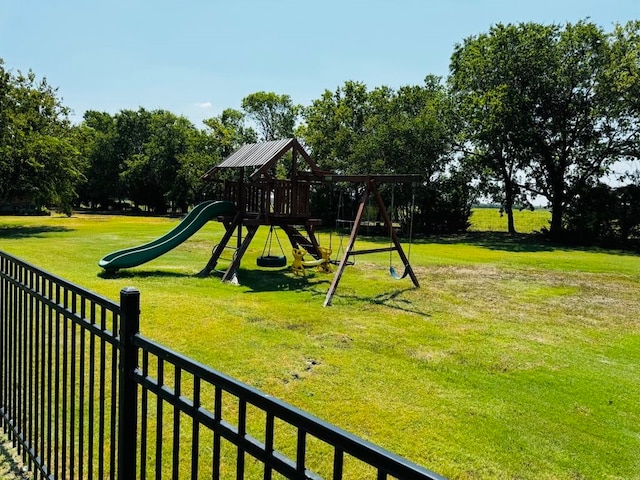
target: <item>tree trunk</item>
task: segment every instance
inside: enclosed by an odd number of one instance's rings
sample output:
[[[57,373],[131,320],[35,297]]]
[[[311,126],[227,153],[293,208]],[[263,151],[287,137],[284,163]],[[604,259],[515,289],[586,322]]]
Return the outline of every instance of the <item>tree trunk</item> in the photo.
[[[514,219],[513,208],[511,207],[507,207],[509,208],[505,208],[506,214],[507,212],[508,229],[508,233],[512,235],[518,234],[515,228]]]
[[[563,228],[562,227],[562,222],[564,211],[564,206],[562,202],[553,198],[551,205],[551,219],[549,233],[551,239],[556,240],[560,240]]]
[[[507,216],[508,226],[508,234],[514,235],[517,233],[515,227],[513,209],[514,199],[515,195],[514,188],[514,183],[511,178],[511,176],[507,173],[505,168],[503,175],[505,186],[505,194],[504,209]]]
[[[566,206],[566,197],[564,191],[565,186],[564,169],[560,171],[550,169],[551,173],[550,175],[552,187],[550,200],[551,206],[551,219],[549,233],[552,240],[562,240],[563,224],[562,225],[564,213]]]

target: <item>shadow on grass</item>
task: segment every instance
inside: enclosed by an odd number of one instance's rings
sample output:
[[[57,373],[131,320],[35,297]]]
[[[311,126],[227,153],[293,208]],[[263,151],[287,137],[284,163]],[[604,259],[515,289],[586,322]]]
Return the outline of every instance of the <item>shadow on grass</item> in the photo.
[[[291,268],[283,268],[279,270],[244,270],[240,269],[238,276],[240,284],[248,288],[247,293],[274,292],[275,291],[302,291],[314,289],[324,284],[328,287],[333,276],[316,273],[311,274],[305,277],[298,277],[291,275]]]
[[[32,478],[32,476],[24,470],[21,460],[16,451],[13,447],[11,443],[3,433],[0,437],[0,478],[7,480],[15,479],[15,480]]]
[[[306,277],[296,277],[291,275],[289,267],[278,270],[250,270],[240,269],[237,276],[239,284],[250,289],[245,293],[254,293],[274,291],[301,291],[311,289],[323,284],[329,285],[332,275],[327,278],[318,274],[312,274]],[[160,270],[130,270],[124,269],[114,272],[100,271],[97,276],[104,279],[151,278],[201,278],[197,274]],[[221,280],[222,272],[215,271],[206,278]]]
[[[512,235],[505,232],[466,232],[466,233],[443,235],[432,235],[424,237],[414,237],[412,241],[413,245],[428,244],[467,244],[474,245],[491,249],[518,252],[534,252],[551,251],[559,249],[574,249],[573,247],[554,243],[549,241],[541,234],[518,234]],[[374,236],[369,236],[361,235],[360,237],[369,242],[385,247],[390,246],[389,238]],[[410,243],[407,238],[401,236],[400,241],[406,254]],[[575,249],[582,249],[576,246]]]
[[[529,253],[559,251],[575,251],[601,253],[626,256],[638,256],[640,253],[632,250],[609,249],[600,247],[565,244],[554,242],[537,233],[525,234],[511,234],[504,232],[468,232],[464,234],[428,237],[414,242],[426,244],[430,243],[441,244],[462,244],[473,245],[493,250],[501,250],[511,252],[520,252]]]
[[[240,284],[250,289],[245,293],[255,293],[281,291],[311,291],[312,296],[324,299],[334,275],[313,272],[305,277],[295,277],[290,274],[290,268],[272,271],[256,270],[239,271]],[[374,297],[355,295],[341,295],[338,287],[334,297],[365,303],[381,305],[394,310],[415,314],[424,317],[431,316],[427,312],[417,309],[411,301],[400,297],[403,293],[416,289],[412,286],[389,290]]]
[[[369,297],[356,295],[342,295],[338,292],[336,293],[336,297],[357,301],[358,302],[367,303],[384,306],[390,309],[413,314],[423,317],[430,317],[431,314],[417,308],[415,304],[409,300],[401,298],[398,298],[404,293],[410,291],[415,290],[415,287],[405,287],[388,291],[373,297]]]
[[[43,236],[44,234],[51,233],[70,232],[74,229],[58,226],[32,226],[10,225],[0,226],[0,238],[10,239],[14,239]]]
[[[268,292],[293,291],[311,291],[312,296],[324,299],[334,275],[315,272],[311,272],[305,277],[298,277],[291,274],[290,267],[275,270],[248,270],[240,269],[238,273],[238,280],[240,285],[248,289],[245,293],[252,294]],[[431,316],[427,312],[417,309],[411,301],[400,297],[406,292],[414,290],[414,287],[405,287],[393,289],[373,297],[357,295],[341,295],[338,287],[335,296],[347,300],[380,305],[399,311],[415,314],[424,317]],[[98,277],[105,279],[144,278],[196,278],[198,275],[157,270],[122,270],[114,273],[103,271],[98,273]],[[221,279],[222,273],[216,272],[211,274],[209,278]]]
[[[109,280],[110,279],[139,278],[185,278],[194,277],[194,275],[181,272],[175,272],[156,270],[120,270],[116,272],[108,272],[103,270],[97,274],[98,277]]]
[[[564,246],[555,244],[546,240],[542,235],[532,234],[511,234],[504,232],[468,232],[464,234],[436,236],[428,237],[423,240],[425,243],[448,244],[452,245],[459,244],[464,244],[477,246],[487,248],[493,250],[502,250],[512,252],[523,252],[530,253],[550,251],[567,248]]]

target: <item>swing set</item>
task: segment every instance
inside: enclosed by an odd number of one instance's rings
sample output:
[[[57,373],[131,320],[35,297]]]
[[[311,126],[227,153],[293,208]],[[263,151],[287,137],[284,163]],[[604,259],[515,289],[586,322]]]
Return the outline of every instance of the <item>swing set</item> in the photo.
[[[257,266],[268,268],[283,268],[288,264],[276,229],[281,229],[287,236],[292,247],[293,260],[292,269],[295,275],[306,276],[305,269],[313,267],[324,273],[335,272],[323,305],[329,307],[346,266],[353,264],[352,256],[388,251],[390,255],[390,273],[393,278],[400,279],[409,276],[415,287],[419,287],[419,283],[399,240],[378,188],[383,183],[400,184],[413,183],[419,180],[419,175],[338,175],[321,170],[297,140],[293,138],[245,145],[203,175],[204,180],[216,181],[216,173],[226,169],[237,170],[236,180],[223,180],[223,200],[234,202],[236,210],[216,218],[225,226],[225,232],[220,242],[213,247],[210,260],[198,275],[206,276],[215,270],[222,253],[230,248],[233,252],[228,267],[223,271],[222,282],[235,280],[242,259],[260,226],[269,226],[269,232],[262,253],[257,259]],[[334,249],[320,246],[314,229],[322,223],[320,219],[311,218],[310,207],[311,186],[316,184],[346,182],[364,184],[364,189],[355,218],[351,224],[351,231],[346,247],[339,249],[340,259],[330,259]],[[375,201],[382,220],[381,225],[389,232],[390,242],[388,247],[358,250],[354,248],[359,230],[364,221],[364,214],[370,199]],[[403,273],[398,275],[391,264],[393,251],[398,253],[404,267]],[[272,252],[274,238],[279,248],[278,255]],[[290,178],[282,178],[282,172],[287,172]],[[234,248],[230,243],[234,235],[236,239]],[[414,224],[411,218],[410,240]],[[307,254],[313,259],[304,259]]]
[[[417,179],[417,175],[327,175],[323,180],[328,182],[337,181],[344,182],[363,183],[365,188],[360,201],[347,244],[344,250],[333,279],[325,298],[324,306],[330,305],[345,268],[354,262],[349,258],[361,255],[382,252],[389,252],[390,258],[390,265],[389,270],[392,277],[399,280],[409,276],[414,286],[419,289],[419,282],[410,264],[409,257],[405,254],[396,232],[395,226],[390,217],[378,188],[379,183],[414,183]],[[389,233],[390,243],[388,247],[384,247],[356,250],[355,245],[359,230],[365,220],[365,214],[369,202],[372,197],[375,202],[382,220],[382,224]],[[397,252],[404,266],[403,274],[399,275],[391,264],[393,251]],[[409,252],[413,230],[413,216],[414,206],[412,201]]]

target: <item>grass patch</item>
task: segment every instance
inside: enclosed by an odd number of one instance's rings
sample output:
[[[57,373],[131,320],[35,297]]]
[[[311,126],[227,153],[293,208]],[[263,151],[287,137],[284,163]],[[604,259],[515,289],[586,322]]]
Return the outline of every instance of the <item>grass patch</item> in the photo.
[[[0,217],[0,249],[115,300],[123,287],[134,284],[142,293],[141,333],[450,478],[638,478],[640,442],[640,306],[640,256],[620,252],[559,247],[532,237],[473,232],[464,236],[425,239],[412,243],[411,260],[422,287],[415,290],[408,279],[397,281],[388,276],[389,254],[358,256],[356,264],[346,270],[330,308],[321,307],[332,277],[311,271],[307,278],[295,278],[287,269],[267,270],[255,266],[255,258],[261,254],[267,230],[261,228],[240,269],[240,286],[221,283],[215,276],[204,279],[193,276],[206,264],[212,248],[222,236],[222,226],[212,221],[191,239],[164,256],[112,278],[101,278],[97,260],[111,251],[152,240],[175,226],[176,219],[80,215],[73,217]],[[359,238],[358,249],[388,244],[388,238]],[[328,243],[329,235],[321,232],[321,243]]]

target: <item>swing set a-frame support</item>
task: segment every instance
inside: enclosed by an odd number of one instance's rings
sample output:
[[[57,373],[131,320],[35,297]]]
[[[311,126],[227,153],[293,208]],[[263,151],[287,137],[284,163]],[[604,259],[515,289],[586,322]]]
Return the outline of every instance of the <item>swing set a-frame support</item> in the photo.
[[[405,267],[404,274],[409,276],[416,288],[420,287],[418,280],[414,272],[398,238],[387,210],[377,187],[377,183],[407,183],[416,181],[416,176],[410,175],[382,175],[360,176],[344,176],[335,175],[331,176],[325,176],[324,181],[342,181],[361,182],[365,183],[365,189],[360,202],[347,245],[326,295],[323,306],[330,306],[334,295],[350,256],[374,253],[397,251],[399,256]],[[392,245],[388,247],[370,249],[356,250],[354,248],[358,233],[370,196],[373,196],[383,220],[385,228],[389,231]]]

